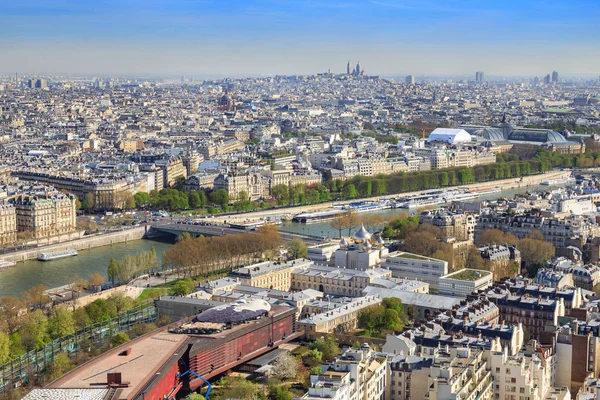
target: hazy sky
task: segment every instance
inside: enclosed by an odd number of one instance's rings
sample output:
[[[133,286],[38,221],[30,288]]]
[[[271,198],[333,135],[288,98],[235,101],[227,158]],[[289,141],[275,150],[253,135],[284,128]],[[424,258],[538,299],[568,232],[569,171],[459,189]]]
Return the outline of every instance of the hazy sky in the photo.
[[[440,75],[463,74],[471,75],[477,70],[485,71],[487,75],[544,75],[556,69],[562,74],[600,74],[600,0],[590,0],[261,0],[0,0],[0,71],[28,73],[121,73],[194,75],[303,74],[328,71],[343,72],[348,59],[354,64],[359,60],[368,73],[383,75],[421,74]]]

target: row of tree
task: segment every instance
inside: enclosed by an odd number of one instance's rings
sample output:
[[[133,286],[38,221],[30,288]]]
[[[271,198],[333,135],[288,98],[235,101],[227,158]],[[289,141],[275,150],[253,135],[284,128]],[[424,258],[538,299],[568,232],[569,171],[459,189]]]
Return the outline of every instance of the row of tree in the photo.
[[[73,310],[67,304],[62,304],[49,309],[38,308],[30,312],[24,313],[27,300],[21,301],[15,298],[5,297],[0,301],[0,306],[2,310],[3,326],[0,332],[0,365],[12,359],[18,357],[34,349],[41,349],[47,343],[54,339],[71,334],[77,330],[95,323],[111,319],[121,313],[131,309],[137,304],[134,300],[121,294],[114,294],[107,299],[99,299],[84,307]]]
[[[271,259],[282,244],[282,240],[276,227],[272,226],[263,226],[256,232],[247,233],[236,235],[230,235],[207,237],[191,237],[187,235],[183,236],[183,240],[179,240],[173,247],[165,252],[163,256],[163,266],[181,271],[184,276],[194,276],[250,263],[260,259],[265,255]]]
[[[144,273],[149,273],[155,271],[158,266],[158,262],[155,248],[153,246],[149,251],[143,252],[133,255],[127,255],[117,261],[114,257],[110,259],[107,269],[107,276],[113,287],[118,282],[123,284]]]

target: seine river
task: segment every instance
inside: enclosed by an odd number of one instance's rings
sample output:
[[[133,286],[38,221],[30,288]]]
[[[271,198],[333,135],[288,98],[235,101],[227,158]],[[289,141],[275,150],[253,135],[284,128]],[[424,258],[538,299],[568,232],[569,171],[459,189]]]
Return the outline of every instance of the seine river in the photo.
[[[330,221],[326,221],[315,223],[304,224],[288,221],[280,225],[280,230],[293,233],[303,234],[307,234],[324,237],[338,237],[339,232],[330,227]],[[483,200],[490,200],[505,197],[512,197],[516,194],[524,193],[530,191],[539,191],[548,190],[548,188],[556,188],[556,186],[542,186],[517,188],[489,194],[470,201]],[[409,210],[403,209],[388,209],[386,210],[376,211],[358,214],[363,215],[367,214],[372,215],[392,216],[407,212]],[[341,232],[346,235],[347,231]],[[440,204],[435,207],[441,206]]]
[[[87,278],[96,271],[106,277],[107,266],[111,257],[118,259],[128,254],[133,254],[150,250],[153,245],[160,260],[163,252],[172,246],[171,244],[147,240],[136,240],[130,242],[95,248],[88,250],[80,250],[78,256],[65,258],[44,262],[33,260],[18,263],[15,267],[0,271],[0,297],[8,295],[18,297],[20,293],[36,285],[43,284],[50,288],[62,286],[72,282],[74,277]]]
[[[153,245],[160,260],[162,252],[173,246],[168,243],[146,240],[136,240],[131,242],[79,251],[79,256],[66,258],[45,262],[41,262],[34,260],[27,261],[9,269],[0,271],[0,297],[8,295],[15,296],[35,285],[43,284],[50,288],[62,286],[72,282],[74,277],[87,278],[96,271],[106,277],[106,269],[111,257],[120,258],[126,255],[150,250]],[[329,226],[329,220],[320,223],[304,224],[288,222],[279,227],[284,231],[328,237],[335,237],[339,234]],[[508,190],[480,197],[479,199],[492,199],[502,197],[510,197],[515,194],[537,189],[548,189],[548,186],[541,186],[537,188],[533,187]],[[407,210],[397,209],[389,209],[389,210],[375,211],[368,214],[380,214],[386,216],[397,215]]]

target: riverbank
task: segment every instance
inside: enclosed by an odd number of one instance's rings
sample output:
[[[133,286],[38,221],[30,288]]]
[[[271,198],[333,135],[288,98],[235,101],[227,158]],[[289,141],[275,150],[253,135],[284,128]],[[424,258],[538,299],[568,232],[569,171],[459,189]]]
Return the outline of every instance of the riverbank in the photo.
[[[139,227],[131,228],[121,231],[113,232],[99,235],[91,236],[59,243],[31,248],[1,255],[0,259],[7,261],[21,262],[37,258],[41,253],[56,252],[68,250],[88,250],[93,248],[107,246],[120,243],[126,243],[129,241],[142,239],[149,228],[148,226],[141,226]]]
[[[322,211],[330,208],[340,201],[333,201],[312,205],[291,207],[251,212],[236,215],[220,216],[215,216],[213,221],[223,223],[240,222],[269,217],[275,217],[290,214],[292,215],[301,213]],[[497,187],[502,190],[506,190],[530,186],[536,186],[545,181],[556,179],[563,179],[571,176],[571,171],[552,171],[545,173],[536,175],[472,184],[468,185],[456,186],[453,188],[479,189],[493,187]],[[381,198],[387,198],[401,196],[417,195],[426,191],[422,191],[408,192],[391,195],[386,195],[360,199],[367,201],[377,201]]]

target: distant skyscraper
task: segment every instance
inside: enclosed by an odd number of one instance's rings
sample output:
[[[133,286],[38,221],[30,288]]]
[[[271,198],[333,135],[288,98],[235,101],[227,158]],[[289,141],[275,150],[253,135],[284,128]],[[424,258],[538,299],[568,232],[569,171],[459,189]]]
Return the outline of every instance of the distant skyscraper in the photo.
[[[408,85],[413,85],[415,83],[415,79],[413,75],[407,75],[405,79],[405,83]]]
[[[350,61],[348,61],[347,66],[347,74],[350,75],[351,73],[351,66]]]
[[[477,72],[476,73],[476,80],[475,78],[476,83],[483,83],[484,79],[484,72],[479,71]]]
[[[30,79],[27,84],[28,88],[33,88],[44,89],[48,87],[47,80],[45,79],[37,78],[33,78],[35,79]]]
[[[181,76],[180,81],[181,84],[184,84],[185,82],[185,77],[183,76]]]
[[[557,83],[558,83],[559,79],[559,76],[557,71],[553,71],[552,73],[552,77],[551,78],[552,82]]]
[[[534,86],[538,86],[540,82],[539,78],[536,76],[535,78],[534,76],[533,84]]]
[[[544,78],[544,83],[547,84],[551,83],[551,79],[552,79],[550,74],[547,74]]]

